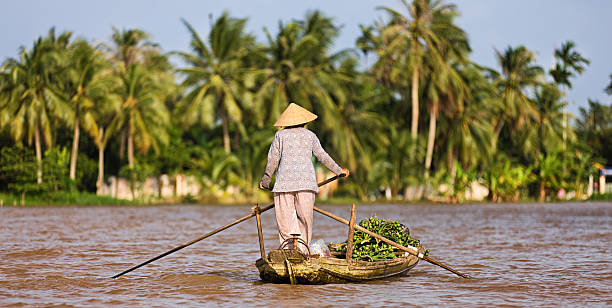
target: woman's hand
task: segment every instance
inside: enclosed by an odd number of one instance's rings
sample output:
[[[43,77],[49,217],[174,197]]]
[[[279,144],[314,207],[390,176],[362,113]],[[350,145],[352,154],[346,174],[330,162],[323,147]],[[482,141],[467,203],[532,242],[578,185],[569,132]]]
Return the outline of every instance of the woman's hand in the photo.
[[[262,182],[259,182],[259,188],[263,190],[270,190],[270,189],[263,186]]]
[[[341,175],[345,175],[343,176],[348,177],[350,175],[350,171],[346,168],[343,168],[341,172]]]

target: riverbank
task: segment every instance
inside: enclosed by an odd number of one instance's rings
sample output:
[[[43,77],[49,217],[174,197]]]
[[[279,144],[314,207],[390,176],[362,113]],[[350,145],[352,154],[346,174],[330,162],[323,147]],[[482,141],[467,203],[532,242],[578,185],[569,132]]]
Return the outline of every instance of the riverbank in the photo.
[[[214,202],[198,200],[194,198],[182,198],[178,200],[166,199],[131,200],[115,198],[104,195],[97,195],[93,193],[73,192],[59,192],[46,195],[31,195],[25,196],[24,200],[20,200],[22,196],[4,193],[0,193],[0,206],[55,206],[94,205],[178,205],[190,204],[211,205],[220,205],[251,204],[256,202],[236,202],[236,200],[215,200]],[[428,200],[413,201],[397,199],[393,200],[382,199],[378,200],[357,200],[353,198],[338,198],[317,199],[318,204],[346,204],[357,203],[362,205],[371,204],[446,204],[449,202],[443,202]],[[612,193],[605,194],[594,194],[589,199],[583,200],[558,200],[550,201],[547,203],[564,202],[603,201],[612,201]],[[539,201],[532,199],[518,200],[516,203],[539,203]],[[458,203],[456,205],[480,203],[491,203],[485,200],[483,201],[473,201]],[[274,201],[262,199],[258,203],[263,204],[271,203]]]

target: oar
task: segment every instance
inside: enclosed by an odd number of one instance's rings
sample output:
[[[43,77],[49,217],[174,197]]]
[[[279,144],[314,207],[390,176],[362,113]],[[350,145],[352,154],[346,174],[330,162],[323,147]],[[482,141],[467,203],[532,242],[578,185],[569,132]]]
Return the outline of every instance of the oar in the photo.
[[[319,187],[320,187],[329,183],[336,180],[341,177],[346,177],[346,174],[342,173],[341,174],[334,176],[323,181],[317,184],[318,186]],[[272,191],[272,188],[268,187],[263,187],[264,190],[267,190]]]
[[[399,249],[407,252],[421,259],[450,271],[459,276],[465,278],[473,278],[467,274],[463,274],[453,269],[449,266],[430,257],[425,255],[416,248],[411,246],[407,247],[403,246],[384,237],[370,231],[362,227],[357,224],[354,224],[354,228],[369,235],[393,246]],[[346,220],[331,213],[314,206],[314,210],[322,214],[347,225],[349,225],[349,221]]]
[[[141,267],[159,259],[193,244],[222,231],[251,218],[257,215],[256,213],[252,213],[237,220],[233,222],[218,228],[198,238],[184,244],[176,247],[164,253],[146,261],[131,268],[111,277],[113,278],[117,278],[125,274]],[[319,187],[329,183],[339,178],[344,176],[344,174],[340,174],[319,183],[318,184]],[[274,204],[270,204],[260,209],[260,214],[274,207]]]

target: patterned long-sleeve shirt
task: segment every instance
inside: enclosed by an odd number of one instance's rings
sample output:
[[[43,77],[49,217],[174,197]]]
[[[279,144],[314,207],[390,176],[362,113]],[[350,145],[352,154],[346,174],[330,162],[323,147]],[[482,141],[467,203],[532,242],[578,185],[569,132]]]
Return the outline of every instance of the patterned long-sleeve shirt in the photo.
[[[317,192],[319,191],[316,180],[316,176],[312,159],[313,154],[320,162],[337,175],[341,173],[342,169],[323,149],[318,138],[314,133],[307,129],[302,127],[283,129],[276,133],[269,151],[267,164],[261,182],[265,187],[269,187],[272,175],[276,171],[276,180],[272,192],[286,192],[306,190]]]

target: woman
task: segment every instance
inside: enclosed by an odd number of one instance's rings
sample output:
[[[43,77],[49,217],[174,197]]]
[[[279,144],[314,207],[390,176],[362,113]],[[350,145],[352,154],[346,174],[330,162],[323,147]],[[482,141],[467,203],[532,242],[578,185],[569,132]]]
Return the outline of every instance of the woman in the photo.
[[[337,175],[344,174],[349,176],[349,169],[341,168],[323,149],[317,136],[312,132],[304,127],[307,123],[317,119],[316,115],[295,104],[291,103],[273,126],[284,127],[275,134],[268,155],[268,159],[264,174],[259,185],[261,189],[269,189],[272,176],[276,169],[276,180],[273,188],[276,220],[279,231],[279,238],[281,243],[291,238],[291,234],[300,234],[300,237],[308,246],[312,237],[312,228],[313,208],[315,200],[315,194],[319,191],[312,159],[313,154],[320,162]],[[307,247],[300,243],[299,248],[302,252],[307,253]]]

